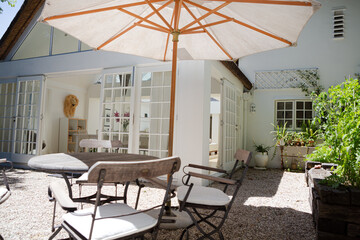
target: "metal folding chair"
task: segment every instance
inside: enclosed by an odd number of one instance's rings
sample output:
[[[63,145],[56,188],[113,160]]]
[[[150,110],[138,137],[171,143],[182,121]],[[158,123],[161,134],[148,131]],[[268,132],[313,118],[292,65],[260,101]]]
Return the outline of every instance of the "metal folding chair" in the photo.
[[[88,183],[97,183],[97,189],[94,207],[89,208],[66,213],[62,218],[61,227],[66,230],[72,239],[126,239],[139,237],[142,238],[145,233],[150,232],[154,240],[157,235],[157,230],[164,212],[166,202],[169,200],[171,184],[174,173],[179,170],[181,163],[179,157],[162,158],[164,159],[115,162],[98,162],[89,169],[88,174]],[[104,203],[101,192],[104,183],[123,182],[133,181],[139,178],[145,178],[145,179],[157,177],[168,174],[169,178],[164,196],[163,201],[160,205],[154,206],[146,210],[138,211],[124,203]],[[155,208],[160,208],[160,212],[157,219],[145,213],[145,212]],[[57,201],[61,201],[61,196],[54,195]]]
[[[218,234],[220,239],[224,239],[221,229],[230,211],[237,194],[241,186],[247,171],[249,163],[251,159],[252,153],[248,151],[239,149],[235,154],[234,158],[236,159],[234,166],[229,175],[222,169],[214,168],[191,164],[184,167],[184,172],[186,173],[183,179],[185,185],[177,188],[177,195],[180,207],[179,211],[186,211],[194,223],[184,229],[180,238],[182,240],[186,232],[187,240],[189,237],[189,229],[195,227],[200,231],[203,236],[198,239],[214,239],[213,235]],[[193,183],[189,184],[191,177],[195,177],[225,184],[223,191],[213,187],[195,186]],[[188,171],[190,172],[185,172],[185,168],[189,168],[187,167],[198,169],[219,172],[228,175],[228,178],[219,177]],[[234,173],[240,160],[243,162],[245,167],[241,175],[238,179],[232,179]],[[227,194],[228,186],[235,186],[231,196]],[[209,228],[204,230],[204,226],[199,226],[202,222]],[[220,218],[220,221],[213,221]]]
[[[0,187],[0,204],[1,204],[7,200],[10,196],[11,194],[10,187],[8,183],[7,177],[5,172],[12,169],[13,167],[12,162],[10,162],[5,159],[0,159],[0,168],[2,172],[3,180],[5,187]],[[3,240],[2,236],[0,234],[0,240]]]

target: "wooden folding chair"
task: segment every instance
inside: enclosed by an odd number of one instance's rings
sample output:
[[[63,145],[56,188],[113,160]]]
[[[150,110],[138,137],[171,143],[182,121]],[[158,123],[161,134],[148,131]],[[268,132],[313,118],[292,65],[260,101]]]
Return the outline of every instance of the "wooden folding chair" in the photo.
[[[184,229],[180,238],[181,240],[187,233],[187,238],[189,238],[189,229],[195,227],[200,231],[203,236],[198,239],[214,239],[213,235],[218,234],[220,239],[224,239],[221,229],[231,209],[233,203],[245,177],[252,154],[251,152],[239,149],[235,154],[234,158],[236,159],[234,166],[229,175],[222,169],[214,168],[191,164],[184,167],[184,169],[188,167],[218,172],[226,174],[230,178],[217,177],[195,172],[188,171],[183,179],[186,179],[184,183],[185,185],[177,188],[177,195],[180,207],[179,211],[186,211],[188,214],[194,223]],[[191,176],[225,184],[223,191],[213,187],[195,186],[193,183],[189,184]],[[240,177],[235,180],[232,177],[240,160],[245,163],[245,167]],[[227,193],[228,186],[232,186],[231,185],[235,187],[230,197]],[[206,231],[199,223],[204,223],[212,230]],[[219,221],[212,221],[216,218],[221,220]]]
[[[5,186],[4,187],[0,187],[0,204],[1,204],[7,200],[10,196],[11,194],[10,187],[7,180],[6,174],[5,172],[12,169],[13,167],[12,162],[8,161],[5,159],[0,159],[0,164],[1,164],[0,168],[2,172],[3,180]]]
[[[139,237],[142,238],[145,233],[149,232],[152,234],[152,238],[156,238],[159,224],[164,212],[165,206],[170,197],[170,190],[173,174],[179,170],[181,162],[177,156],[167,158],[152,160],[113,162],[98,162],[89,169],[88,174],[88,182],[97,184],[96,198],[94,207],[67,213],[62,217],[63,221],[61,225],[69,234],[71,238],[78,239],[126,239]],[[138,211],[124,203],[111,203],[103,204],[102,193],[101,193],[104,183],[123,182],[133,181],[139,178],[145,178],[145,179],[157,177],[168,174],[169,178],[166,190],[161,204],[142,211]],[[160,208],[160,212],[157,219],[146,214],[145,212],[156,207]],[[53,196],[58,200],[59,196]]]

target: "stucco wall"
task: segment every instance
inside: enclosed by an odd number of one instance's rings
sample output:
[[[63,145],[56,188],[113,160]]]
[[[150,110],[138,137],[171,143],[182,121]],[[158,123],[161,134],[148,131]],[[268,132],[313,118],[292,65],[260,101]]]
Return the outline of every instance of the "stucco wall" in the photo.
[[[360,1],[356,0],[320,0],[322,6],[318,12],[313,16],[305,27],[299,38],[297,47],[293,47],[265,52],[242,58],[239,62],[239,67],[250,80],[254,83],[256,71],[282,70],[286,69],[319,68],[320,82],[325,88],[343,82],[346,76],[353,75],[360,72],[360,49],[359,45],[360,33],[359,29],[360,23]],[[301,91],[293,89],[284,89],[280,90],[254,90],[253,97],[249,102],[249,106],[252,102],[256,104],[256,113],[248,113],[248,126],[247,145],[249,150],[252,150],[253,142],[262,143],[269,145],[274,144],[273,137],[268,133],[274,128],[270,125],[274,122],[274,101],[278,99],[295,99],[304,98],[304,94]],[[333,9],[345,7],[345,38],[342,40],[334,40],[332,36],[332,25]],[[280,167],[280,158],[276,157],[274,161],[270,162],[270,167]]]

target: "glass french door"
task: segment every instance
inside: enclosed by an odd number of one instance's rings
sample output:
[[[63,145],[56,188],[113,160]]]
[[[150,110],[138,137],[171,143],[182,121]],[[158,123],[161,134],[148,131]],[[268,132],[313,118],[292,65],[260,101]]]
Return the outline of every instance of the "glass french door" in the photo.
[[[135,150],[139,153],[163,158],[168,156],[169,123],[170,115],[170,105],[171,83],[171,71],[140,71],[140,82],[139,86],[140,94],[138,116],[139,114],[138,131],[139,136],[137,145],[138,149]]]
[[[122,153],[136,153],[161,157],[166,157],[168,153],[169,123],[170,115],[171,71],[168,71],[166,67],[144,67],[136,69],[136,74],[133,74],[134,69],[130,68],[113,69],[105,71],[103,75],[101,99],[101,108],[100,139],[116,141],[121,142],[120,147],[113,148],[112,152],[119,148]]]
[[[42,106],[41,103],[43,79],[43,76],[25,77],[18,78],[16,82],[0,83],[0,137],[0,149],[1,155],[17,163],[26,163],[31,157],[40,153],[41,132],[40,131],[40,119]]]
[[[123,153],[130,152],[132,139],[132,134],[128,134],[132,131],[133,125],[133,98],[134,84],[132,70],[131,68],[129,69],[120,69],[115,73],[105,73],[103,77],[102,85],[101,104],[100,139],[105,140],[110,140],[114,143],[119,143],[112,150],[117,150]]]
[[[0,153],[2,157],[10,158],[12,150],[13,130],[16,101],[16,82],[2,82],[0,85]]]
[[[236,152],[239,133],[239,124],[238,122],[240,118],[237,116],[238,110],[237,104],[239,100],[238,96],[239,92],[235,86],[225,79],[223,81],[221,92],[221,99],[222,104],[221,108],[222,126],[222,154],[220,164],[225,170],[229,170],[233,165],[234,157],[234,153]]]

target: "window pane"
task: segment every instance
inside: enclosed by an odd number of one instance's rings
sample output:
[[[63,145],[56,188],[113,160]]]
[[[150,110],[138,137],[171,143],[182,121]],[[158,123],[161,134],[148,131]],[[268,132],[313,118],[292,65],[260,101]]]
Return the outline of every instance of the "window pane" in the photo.
[[[304,102],[296,102],[296,108],[299,109],[303,109],[304,107]]]
[[[284,118],[285,114],[284,115],[284,111],[277,111],[277,118]]]
[[[149,73],[144,73],[142,76],[142,82],[141,86],[143,87],[147,86],[151,86],[151,79],[152,75],[151,77],[151,72],[147,72]]]
[[[12,60],[23,59],[44,56],[48,56],[49,54],[50,42],[50,32],[51,27],[49,25],[41,23],[37,23],[33,29],[31,31],[13,57]]]
[[[293,127],[293,123],[292,120],[287,120],[289,121],[285,121],[287,122],[287,126],[288,128],[292,128]]]
[[[54,28],[53,41],[52,55],[58,54],[74,52],[76,52],[78,51],[78,47],[79,41],[75,38],[70,35],[59,30]]]
[[[288,109],[293,109],[293,103],[291,102],[286,102],[285,105],[286,103],[285,108]]]
[[[303,121],[301,120],[297,120],[296,123],[296,128],[301,128],[303,124]]]
[[[312,118],[312,111],[306,111],[305,114],[305,118],[310,119]]]
[[[297,111],[296,114],[296,118],[303,118],[304,116],[303,111]]]
[[[312,109],[312,102],[305,102],[305,109]]]
[[[294,112],[290,111],[286,111],[285,114],[285,118],[292,118],[293,115],[291,114]]]
[[[278,102],[277,105],[277,109],[281,110],[284,109],[284,102]]]

